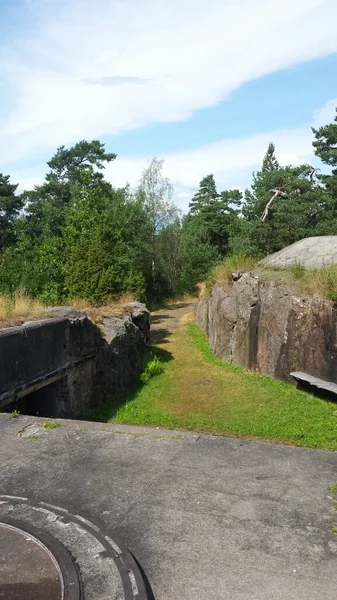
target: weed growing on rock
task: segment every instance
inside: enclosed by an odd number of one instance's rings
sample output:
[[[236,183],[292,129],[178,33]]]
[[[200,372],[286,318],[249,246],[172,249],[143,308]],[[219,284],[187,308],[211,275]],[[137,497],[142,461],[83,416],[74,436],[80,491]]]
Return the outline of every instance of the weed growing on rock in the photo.
[[[42,426],[47,429],[55,429],[59,427],[61,427],[61,423],[54,421],[43,422]]]

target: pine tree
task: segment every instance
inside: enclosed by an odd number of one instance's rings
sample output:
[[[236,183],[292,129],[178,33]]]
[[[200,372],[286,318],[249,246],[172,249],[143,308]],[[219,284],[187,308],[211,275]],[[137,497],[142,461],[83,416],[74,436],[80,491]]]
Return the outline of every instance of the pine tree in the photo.
[[[312,129],[315,136],[315,141],[312,143],[315,149],[315,153],[322,161],[324,163],[332,168],[331,174],[322,174],[318,177],[324,184],[334,200],[337,201],[337,107],[336,110],[336,115],[334,118],[334,122],[316,129]],[[333,202],[332,207],[334,213],[336,210],[336,202]]]
[[[21,197],[15,194],[18,184],[10,184],[10,177],[0,173],[0,253],[15,240],[14,231],[14,219],[18,216],[23,204]]]

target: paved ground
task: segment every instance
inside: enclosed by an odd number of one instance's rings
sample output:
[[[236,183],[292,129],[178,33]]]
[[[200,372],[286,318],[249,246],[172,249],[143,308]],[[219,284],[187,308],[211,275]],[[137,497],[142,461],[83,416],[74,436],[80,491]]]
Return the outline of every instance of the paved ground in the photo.
[[[298,263],[308,268],[319,268],[332,263],[337,263],[337,236],[317,236],[303,239],[275,253],[268,256],[259,263],[265,266],[276,267],[283,267]]]
[[[337,454],[232,438],[213,437],[121,426],[64,422],[59,429],[46,430],[41,427],[42,420],[33,417],[0,415],[1,447],[0,494],[23,496],[66,508],[74,514],[101,521],[113,534],[121,538],[138,559],[150,580],[156,600],[209,600],[213,598],[224,600],[318,600],[335,600],[337,585],[337,536],[330,531],[337,518],[327,491],[328,485],[337,480]]]

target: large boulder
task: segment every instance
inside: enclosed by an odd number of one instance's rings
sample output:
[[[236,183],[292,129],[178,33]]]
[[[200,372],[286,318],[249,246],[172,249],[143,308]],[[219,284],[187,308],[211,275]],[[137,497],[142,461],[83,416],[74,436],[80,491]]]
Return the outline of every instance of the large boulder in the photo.
[[[251,273],[245,273],[229,287],[225,289],[215,285],[210,296],[201,300],[196,306],[196,320],[209,337],[210,345],[215,354],[224,360],[291,382],[290,371],[303,371],[326,380],[337,382],[337,306],[333,303],[317,297],[308,297],[296,294],[277,281],[268,281]]]
[[[335,236],[320,236],[305,238],[288,246],[277,252],[268,256],[259,262],[261,265],[269,267],[286,267],[296,264],[300,264],[307,268],[320,268],[333,263],[337,263],[337,235]]]

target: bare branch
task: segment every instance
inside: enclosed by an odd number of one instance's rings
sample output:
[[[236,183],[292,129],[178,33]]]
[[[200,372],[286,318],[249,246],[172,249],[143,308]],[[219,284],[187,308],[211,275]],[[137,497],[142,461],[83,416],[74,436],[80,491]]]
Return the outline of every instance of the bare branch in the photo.
[[[271,190],[269,191],[273,192],[273,195],[266,205],[263,213],[261,217],[261,221],[264,222],[268,216],[269,212],[269,209],[272,203],[278,196],[287,197],[287,193],[278,188]]]

